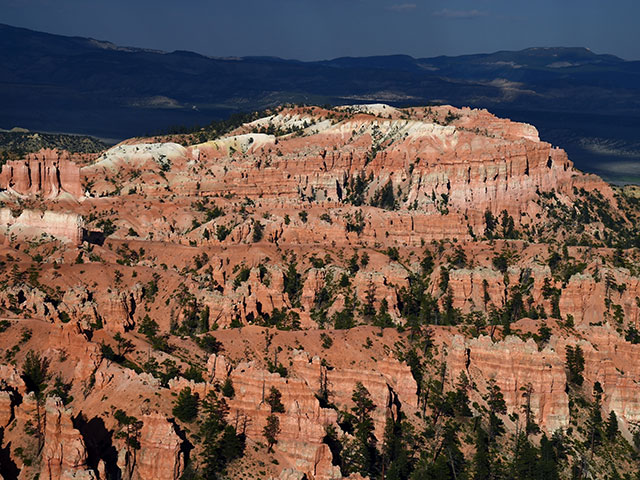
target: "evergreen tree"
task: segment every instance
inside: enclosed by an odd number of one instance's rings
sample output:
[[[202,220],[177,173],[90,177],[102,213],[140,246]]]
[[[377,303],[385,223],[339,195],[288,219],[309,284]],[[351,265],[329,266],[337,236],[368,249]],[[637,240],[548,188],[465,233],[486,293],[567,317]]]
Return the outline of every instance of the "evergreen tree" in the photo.
[[[590,447],[593,452],[595,447],[601,444],[602,440],[602,429],[603,421],[601,411],[601,403],[603,391],[600,383],[595,381],[593,389],[594,400],[590,412],[589,419],[587,423],[590,441]]]
[[[540,432],[540,428],[535,422],[535,418],[533,412],[531,408],[531,397],[533,393],[533,387],[529,382],[528,384],[520,388],[524,402],[521,408],[525,416],[525,432],[527,435],[536,434]]]
[[[135,464],[135,450],[139,450],[141,446],[139,440],[143,422],[138,420],[136,417],[127,415],[123,410],[119,409],[114,413],[114,417],[116,420],[118,425],[114,436],[125,440],[126,450],[125,462],[126,466],[126,477],[131,478]]]
[[[356,437],[366,444],[375,441],[373,434],[374,426],[371,413],[375,408],[369,392],[360,382],[358,382],[352,396],[352,400],[356,404],[352,407],[352,411],[356,419],[355,432]]]
[[[374,319],[373,324],[374,326],[382,328],[394,327],[394,323],[392,318],[388,311],[388,304],[387,300],[383,298],[380,303],[380,307]]]
[[[393,210],[397,207],[394,193],[393,188],[393,184],[390,179],[382,188],[376,191],[371,201],[371,205],[377,207],[389,210]]]
[[[494,234],[497,222],[491,211],[487,209],[484,214],[485,220],[485,230],[484,234],[490,240],[494,238]]]
[[[515,226],[513,218],[508,213],[506,209],[502,211],[500,224],[502,232],[502,237],[505,239],[517,239],[519,236],[517,230],[515,230]]]
[[[342,464],[342,471],[343,475],[349,475],[353,473],[358,473],[362,475],[367,475],[370,468],[370,458],[369,451],[366,445],[362,444],[357,438],[352,437],[350,438],[345,436],[342,440],[342,448],[341,452]]]
[[[434,462],[429,457],[424,451],[416,469],[411,476],[411,480],[456,480],[456,478],[451,475],[451,471],[448,460],[445,456],[439,455]]]
[[[355,444],[353,445],[355,465],[355,471],[364,476],[370,475],[374,468],[376,451],[375,446],[376,440],[374,434],[374,424],[371,414],[376,408],[372,400],[369,392],[361,382],[357,382],[352,395],[352,399],[354,406],[350,409],[355,421],[354,430]]]
[[[173,415],[180,420],[188,423],[193,421],[197,417],[199,400],[198,395],[192,393],[190,387],[186,387],[181,390],[172,411]]]
[[[461,370],[455,390],[450,396],[453,410],[456,415],[462,417],[471,417],[472,413],[469,407],[469,403],[468,392],[471,387],[468,378],[465,373]]]
[[[552,443],[544,433],[540,442],[540,457],[538,465],[539,479],[542,480],[559,480],[558,461],[559,461]]]
[[[451,265],[457,269],[461,269],[466,267],[467,263],[467,257],[462,247],[458,246],[454,249],[454,253],[450,260]]]
[[[365,294],[365,300],[363,304],[361,313],[367,323],[371,322],[375,316],[376,312],[374,304],[376,299],[376,289],[374,284],[372,280],[370,280]]]
[[[512,464],[512,478],[520,480],[538,480],[538,453],[536,448],[529,440],[527,436],[523,431],[515,439],[516,442],[514,458]]]
[[[447,267],[443,266],[440,271],[440,276],[439,287],[443,294],[448,290],[449,281],[450,279],[449,270]]]
[[[474,473],[473,480],[487,480],[491,478],[491,457],[489,447],[489,440],[485,431],[481,427],[477,429],[475,447],[476,449],[473,460],[474,464]]]
[[[567,345],[566,350],[566,366],[568,373],[567,377],[570,384],[577,386],[582,386],[584,379],[582,375],[584,368],[584,356],[581,348],[578,344],[574,347]]]
[[[260,221],[255,219],[253,220],[252,229],[253,230],[252,237],[252,241],[255,243],[259,242],[262,240],[264,231],[264,227]]]
[[[243,436],[237,434],[236,429],[232,426],[227,424],[224,429],[219,441],[219,455],[223,464],[226,465],[236,458],[242,456],[244,449],[244,441]]]
[[[408,478],[411,469],[410,460],[410,456],[407,448],[404,429],[409,427],[403,425],[400,419],[396,420],[389,414],[385,424],[382,446],[381,471],[382,477],[386,480],[402,480]],[[399,412],[398,417],[402,416]]]
[[[489,441],[492,442],[497,437],[504,433],[504,422],[497,416],[506,414],[507,410],[503,395],[500,388],[496,384],[494,379],[490,379],[488,383],[488,392],[485,399],[489,408],[489,432],[488,430]]]
[[[277,437],[280,432],[280,425],[278,417],[272,413],[267,418],[267,423],[263,430],[263,434],[266,440],[267,440],[268,452],[273,452],[273,447],[277,442]]]
[[[618,422],[617,417],[613,409],[610,413],[606,426],[605,432],[606,436],[610,441],[615,440],[619,430],[618,427]]]
[[[297,263],[293,257],[288,266],[284,279],[284,293],[287,293],[290,301],[293,306],[297,306],[299,302],[299,298],[302,288],[302,284],[301,275],[297,271]]]
[[[68,404],[73,400],[73,396],[69,395],[69,393],[72,387],[72,383],[65,383],[61,375],[58,374],[55,379],[54,385],[50,392],[50,395],[54,395],[59,397],[62,401],[64,405]]]
[[[228,408],[226,401],[223,397],[219,397],[217,391],[211,390],[202,402],[202,409],[203,417],[199,432],[202,443],[202,473],[204,478],[208,480],[216,480],[226,478],[225,471],[227,464],[232,460],[242,455],[244,447],[244,437],[237,435],[236,429],[226,423]]]
[[[47,384],[50,378],[49,369],[50,361],[45,357],[43,357],[31,350],[27,353],[22,370],[22,378],[24,381],[28,392],[33,392],[36,399],[36,416],[37,430],[36,434],[38,438],[38,451],[42,448],[44,443],[43,426],[41,411],[43,402],[45,397],[44,393],[47,387]]]
[[[460,442],[457,435],[460,426],[454,422],[448,422],[443,428],[441,441],[436,450],[435,457],[427,451],[423,451],[417,466],[410,478],[413,480],[461,480],[466,478],[465,471],[466,466],[464,456],[460,449]]]
[[[435,264],[433,255],[429,249],[425,249],[424,256],[420,263],[421,268],[421,272],[423,276],[430,276],[433,271]]]
[[[221,392],[225,397],[229,398],[233,398],[235,395],[235,390],[230,376],[227,376],[222,386],[221,391]]]
[[[271,386],[269,394],[265,400],[270,407],[271,413],[284,413],[285,409],[283,404],[281,400],[282,396],[281,392],[274,386]]]
[[[157,334],[159,330],[159,327],[156,321],[151,319],[147,313],[139,325],[138,331],[144,335],[149,339],[154,338]]]

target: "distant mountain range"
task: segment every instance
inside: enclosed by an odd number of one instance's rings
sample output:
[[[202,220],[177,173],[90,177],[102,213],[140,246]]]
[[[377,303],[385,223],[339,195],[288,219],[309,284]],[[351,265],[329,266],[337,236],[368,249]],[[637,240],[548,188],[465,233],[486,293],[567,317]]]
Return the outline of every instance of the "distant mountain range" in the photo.
[[[306,62],[269,57],[215,58],[184,51],[166,52],[124,47],[92,39],[48,34],[0,24],[0,128],[24,127],[36,131],[88,134],[108,139],[119,139],[166,129],[171,126],[205,124],[234,112],[257,110],[283,103],[336,104],[383,102],[398,106],[438,103],[486,108],[494,113],[533,124],[540,130],[542,138],[566,149],[579,168],[597,173],[614,182],[640,182],[640,61],[626,61],[612,55],[600,55],[583,48],[540,48],[453,57],[417,58],[402,55],[355,58],[347,57],[324,61]]]

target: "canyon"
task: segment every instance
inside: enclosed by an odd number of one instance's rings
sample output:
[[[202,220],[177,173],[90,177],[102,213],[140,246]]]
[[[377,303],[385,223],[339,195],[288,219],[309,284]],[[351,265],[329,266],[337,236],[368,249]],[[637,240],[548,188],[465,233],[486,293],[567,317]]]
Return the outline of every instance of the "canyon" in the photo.
[[[444,106],[402,109],[378,104],[330,108],[285,106],[231,129],[214,140],[199,142],[198,133],[130,139],[99,154],[81,156],[49,149],[5,164],[0,175],[0,267],[3,273],[0,291],[0,462],[4,478],[177,479],[203,473],[214,450],[205,428],[217,411],[221,439],[238,438],[244,453],[224,464],[228,477],[326,480],[367,477],[346,459],[361,439],[359,418],[370,419],[370,442],[377,453],[387,449],[389,425],[415,433],[412,468],[423,468],[422,448],[435,448],[453,423],[459,432],[460,452],[472,463],[475,435],[493,406],[491,396],[497,387],[506,407],[497,414],[505,429],[502,463],[509,462],[510,443],[521,431],[536,446],[548,437],[576,435],[561,463],[565,472],[587,456],[582,422],[594,404],[603,417],[616,412],[620,442],[633,443],[640,419],[639,380],[640,267],[637,195],[576,170],[564,151],[540,139],[535,127],[498,118],[484,110]],[[195,394],[197,417],[184,416],[175,405]],[[599,454],[590,459],[591,473],[610,472]],[[372,403],[365,416],[358,412],[360,386]],[[633,472],[630,455],[619,459],[620,471]],[[275,421],[278,428],[272,445],[264,434]],[[40,383],[33,383],[33,369],[46,372]],[[275,390],[281,404],[275,407],[270,396]]]

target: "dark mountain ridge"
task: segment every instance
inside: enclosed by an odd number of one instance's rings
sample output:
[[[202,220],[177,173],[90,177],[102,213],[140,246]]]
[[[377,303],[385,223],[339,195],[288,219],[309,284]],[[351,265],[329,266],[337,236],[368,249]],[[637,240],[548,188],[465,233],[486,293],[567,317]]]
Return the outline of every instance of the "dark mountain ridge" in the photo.
[[[486,108],[495,113],[537,126],[543,138],[566,149],[579,167],[618,182],[640,182],[640,148],[636,133],[640,126],[640,62],[630,62],[611,55],[596,54],[585,48],[537,48],[453,57],[415,58],[405,55],[339,58],[325,61],[306,62],[269,57],[218,58],[185,51],[166,52],[115,45],[107,41],[50,34],[0,24],[0,117],[0,128],[19,126],[34,130],[78,133],[117,139],[165,129],[173,125],[202,125],[236,112],[256,110],[284,103],[340,104],[382,102],[400,106],[439,103]]]

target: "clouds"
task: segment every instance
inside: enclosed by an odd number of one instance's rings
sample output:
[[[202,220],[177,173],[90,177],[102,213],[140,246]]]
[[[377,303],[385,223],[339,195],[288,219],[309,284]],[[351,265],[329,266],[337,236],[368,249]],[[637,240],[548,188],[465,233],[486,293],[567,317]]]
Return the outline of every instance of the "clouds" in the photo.
[[[388,10],[390,10],[398,12],[405,12],[415,10],[417,6],[415,3],[405,3],[401,4],[395,4],[388,7]]]
[[[487,16],[487,12],[481,11],[476,9],[466,10],[453,10],[445,8],[441,10],[433,12],[432,16],[450,19],[473,19]]]

